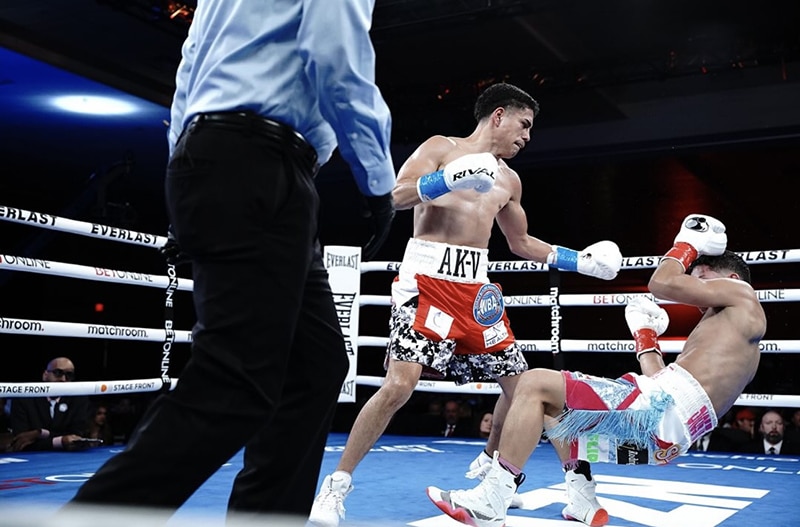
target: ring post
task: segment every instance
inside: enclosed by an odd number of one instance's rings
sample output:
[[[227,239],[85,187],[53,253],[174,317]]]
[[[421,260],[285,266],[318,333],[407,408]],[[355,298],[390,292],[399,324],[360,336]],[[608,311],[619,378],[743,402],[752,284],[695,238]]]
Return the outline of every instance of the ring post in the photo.
[[[338,402],[355,402],[356,370],[357,365],[359,325],[361,269],[361,248],[346,246],[324,246],[324,260],[329,276],[329,281],[331,288],[339,322],[345,341],[349,362],[348,372],[339,395]]]

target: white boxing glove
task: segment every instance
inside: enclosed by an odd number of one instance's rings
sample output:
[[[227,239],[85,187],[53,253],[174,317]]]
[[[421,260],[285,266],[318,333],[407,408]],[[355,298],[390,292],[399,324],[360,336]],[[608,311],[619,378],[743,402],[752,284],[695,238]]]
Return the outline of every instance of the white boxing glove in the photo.
[[[701,214],[691,214],[683,220],[680,231],[675,238],[673,247],[663,257],[674,259],[681,263],[685,271],[697,257],[703,255],[717,256],[724,253],[727,245],[727,237],[725,226],[722,222],[710,216]]]
[[[552,265],[560,269],[571,271],[576,271],[582,274],[606,280],[615,279],[622,265],[622,256],[617,244],[611,241],[605,240],[593,244],[581,251],[577,251],[558,246],[553,246],[555,250],[548,255],[547,264]]]
[[[635,297],[628,302],[625,311],[626,322],[634,338],[637,361],[642,354],[652,352],[662,354],[656,338],[665,332],[669,324],[669,318],[667,312],[647,297]]]
[[[464,155],[446,164],[444,168],[435,172],[420,177],[417,181],[417,192],[422,201],[429,201],[454,190],[466,190],[473,189],[481,193],[488,192],[494,185],[499,168],[497,158],[491,153],[485,152]]]

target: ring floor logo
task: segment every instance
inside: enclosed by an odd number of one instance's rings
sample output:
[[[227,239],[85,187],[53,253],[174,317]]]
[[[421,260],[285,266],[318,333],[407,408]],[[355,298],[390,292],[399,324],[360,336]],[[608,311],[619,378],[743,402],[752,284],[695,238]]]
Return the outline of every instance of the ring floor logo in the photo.
[[[727,520],[768,494],[770,490],[734,486],[692,483],[685,481],[668,481],[653,479],[597,475],[597,496],[611,518],[608,527],[627,525],[658,527],[714,527],[728,525]],[[538,511],[543,511],[552,505],[564,507],[564,484],[522,492],[523,506],[520,511],[510,509],[506,527],[553,527],[564,524],[560,521],[549,518],[530,517]],[[442,515],[408,523],[415,527],[441,527]],[[661,506],[648,506],[645,502],[660,502]]]
[[[796,527],[798,515],[797,497],[800,493],[800,459],[786,456],[766,456],[705,453],[689,453],[664,466],[628,466],[592,463],[593,478],[597,481],[597,498],[609,513],[608,527],[750,527],[767,524],[771,527]],[[353,475],[355,489],[346,500],[347,518],[340,526],[396,527],[403,525],[415,527],[455,527],[460,524],[444,516],[425,495],[425,488],[431,484],[444,489],[465,489],[474,487],[479,481],[464,478],[470,464],[486,445],[482,440],[387,435],[380,438]],[[68,501],[83,481],[119,449],[101,447],[82,453],[45,452],[0,454],[0,509],[43,501],[55,508]],[[564,479],[554,450],[549,443],[541,443],[524,468],[527,477],[520,489],[524,507],[509,511],[506,527],[577,527],[583,524],[563,520],[560,513],[565,503]],[[178,512],[178,516],[219,518],[218,526],[223,527],[230,486],[243,465],[243,457],[240,451],[203,485]],[[347,440],[347,434],[334,433],[329,436],[318,482],[336,469]]]
[[[627,467],[597,463],[593,465],[598,500],[610,515],[609,527],[750,527],[764,522],[767,517],[771,526],[792,527],[797,525],[797,516],[791,505],[800,489],[800,458],[698,453],[682,456],[669,465]],[[505,527],[555,527],[567,524],[561,519],[560,512],[565,503],[565,485],[561,482],[544,486],[540,484],[543,473],[552,476],[554,459],[531,460],[526,467],[527,478],[520,491],[524,507],[509,510]],[[407,524],[414,527],[441,527],[448,518],[432,509],[429,515]],[[474,485],[462,485],[450,488],[469,488]]]

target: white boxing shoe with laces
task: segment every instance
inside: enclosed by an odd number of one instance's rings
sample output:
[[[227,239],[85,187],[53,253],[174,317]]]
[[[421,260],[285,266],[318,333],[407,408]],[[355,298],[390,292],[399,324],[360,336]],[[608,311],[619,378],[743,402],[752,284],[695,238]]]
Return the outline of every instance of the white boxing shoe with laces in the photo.
[[[517,488],[517,481],[523,479],[515,476],[500,465],[496,451],[491,466],[477,487],[467,490],[446,491],[433,486],[426,488],[427,495],[436,506],[450,517],[462,523],[475,527],[505,527],[506,513]]]
[[[338,471],[325,477],[320,490],[313,503],[309,518],[310,525],[316,527],[338,527],[340,519],[344,519],[345,515],[344,501],[347,496],[353,489],[352,478],[349,473],[342,471]]]
[[[492,458],[483,449],[480,454],[472,461],[469,467],[469,471],[464,475],[469,479],[476,479],[483,480],[486,474],[492,466]],[[511,499],[511,502],[508,508],[522,508],[524,504],[521,496],[515,492]]]

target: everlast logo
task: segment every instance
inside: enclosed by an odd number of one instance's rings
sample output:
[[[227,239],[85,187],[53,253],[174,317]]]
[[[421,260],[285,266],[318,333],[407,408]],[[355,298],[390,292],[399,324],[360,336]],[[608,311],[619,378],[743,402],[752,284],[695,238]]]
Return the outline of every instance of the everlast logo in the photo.
[[[480,252],[475,250],[446,247],[440,266],[437,272],[451,276],[461,278],[467,278],[467,267],[470,267],[470,278],[474,280],[477,276],[481,256]],[[455,257],[453,258],[453,252],[455,252]]]
[[[479,168],[469,168],[459,172],[455,173],[452,177],[453,181],[457,181],[465,177],[473,175],[482,174],[487,175],[493,179],[495,179],[494,173],[486,168],[481,167]]]
[[[54,226],[55,224],[56,217],[51,215],[23,210],[11,207],[0,206],[0,217],[4,217],[10,220],[24,221],[44,225]]]
[[[346,395],[354,395],[354,390],[355,382],[353,381],[346,381],[342,386],[340,393]]]
[[[342,330],[350,330],[351,319],[353,311],[353,307],[355,300],[355,294],[344,294],[334,293],[333,296],[337,317]]]
[[[127,241],[143,243],[152,245],[156,245],[158,242],[158,238],[154,235],[136,232],[114,227],[109,227],[104,225],[92,224],[91,233]]]
[[[341,256],[343,255],[329,253],[327,256],[326,268],[339,267],[344,267],[357,268],[358,260],[357,255],[349,256]]]

